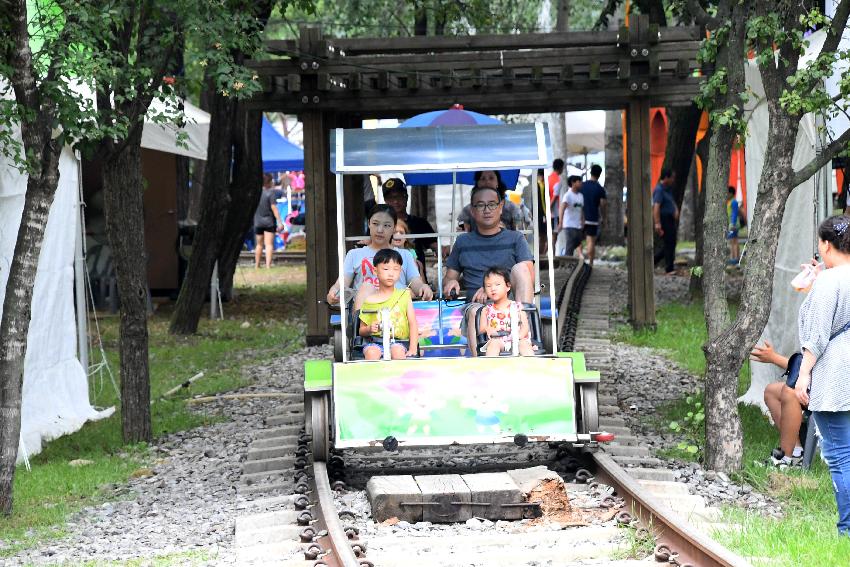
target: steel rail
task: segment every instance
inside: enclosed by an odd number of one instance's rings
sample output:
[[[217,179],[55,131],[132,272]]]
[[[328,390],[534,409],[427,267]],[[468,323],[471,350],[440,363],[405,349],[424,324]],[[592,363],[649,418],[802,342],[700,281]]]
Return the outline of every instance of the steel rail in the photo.
[[[650,531],[654,534],[659,545],[656,549],[665,547],[670,551],[668,559],[658,558],[680,566],[688,565],[702,567],[746,567],[750,565],[745,559],[732,552],[697,530],[687,521],[669,509],[636,481],[606,453],[599,451],[590,453],[597,467],[595,474],[595,480],[614,487],[618,496],[622,497],[626,503],[626,511],[631,510]]]
[[[327,466],[325,462],[313,461],[313,481],[318,502],[315,519],[326,535],[321,535],[315,540],[327,553],[317,560],[316,565],[325,565],[329,567],[359,567],[372,564],[357,558],[352,548],[352,543],[348,538],[341,522],[335,510],[332,491],[328,475]]]

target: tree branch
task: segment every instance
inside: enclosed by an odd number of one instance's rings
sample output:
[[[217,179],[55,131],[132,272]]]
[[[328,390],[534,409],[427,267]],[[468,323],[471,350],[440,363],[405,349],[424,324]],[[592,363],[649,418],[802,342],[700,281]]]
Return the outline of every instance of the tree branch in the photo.
[[[816,171],[825,165],[830,161],[839,153],[845,149],[850,141],[850,128],[840,136],[834,140],[827,146],[818,155],[802,168],[796,171],[793,176],[790,183],[790,187],[796,187],[804,182],[814,175]]]
[[[608,21],[610,17],[614,15],[622,0],[607,0],[605,5],[593,26],[593,30],[604,30],[608,29]]]
[[[712,29],[716,29],[721,23],[719,19],[709,15],[699,3],[698,0],[687,0],[687,9],[697,23],[702,26]]]
[[[843,32],[847,25],[848,19],[850,15],[850,0],[842,0],[837,7],[831,24],[827,33],[827,36],[821,49],[820,54],[833,52],[839,47]]]

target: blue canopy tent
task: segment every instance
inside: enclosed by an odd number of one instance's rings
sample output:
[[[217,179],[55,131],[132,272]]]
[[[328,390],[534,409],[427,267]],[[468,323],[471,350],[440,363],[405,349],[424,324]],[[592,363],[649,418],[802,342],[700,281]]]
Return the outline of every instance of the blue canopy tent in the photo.
[[[275,130],[273,126],[263,117],[261,139],[263,169],[264,173],[269,173],[285,171],[302,171],[304,167],[304,156],[303,149],[290,142]]]

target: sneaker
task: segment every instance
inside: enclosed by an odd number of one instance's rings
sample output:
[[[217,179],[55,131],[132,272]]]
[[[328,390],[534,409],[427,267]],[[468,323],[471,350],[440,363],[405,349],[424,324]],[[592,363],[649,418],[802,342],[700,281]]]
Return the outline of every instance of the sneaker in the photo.
[[[802,456],[798,457],[793,457],[785,456],[780,449],[774,449],[771,455],[770,462],[772,465],[780,470],[785,470],[794,467],[798,467],[802,465]]]

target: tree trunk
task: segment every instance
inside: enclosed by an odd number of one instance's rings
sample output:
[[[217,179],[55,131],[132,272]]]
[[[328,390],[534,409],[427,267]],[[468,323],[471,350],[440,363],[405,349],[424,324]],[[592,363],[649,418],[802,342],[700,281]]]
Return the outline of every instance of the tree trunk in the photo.
[[[621,246],[625,244],[624,229],[623,192],[625,174],[624,170],[623,151],[622,111],[606,111],[605,140],[605,186],[607,206],[606,218],[602,228],[601,241],[607,244]]]
[[[570,0],[557,0],[556,17],[556,31],[561,32],[567,32],[569,28]]]
[[[730,323],[730,315],[726,297],[725,272],[727,253],[725,234],[727,226],[726,209],[727,182],[730,168],[729,157],[737,136],[733,124],[723,125],[712,122],[712,135],[706,172],[706,204],[703,229],[704,251],[703,287],[704,295],[704,310],[709,340],[702,346],[706,359],[705,422],[706,449],[705,462],[708,469],[728,472],[740,468],[743,450],[742,430],[737,407],[737,371],[743,360],[740,345],[726,345],[723,339]],[[728,5],[730,26],[727,41],[718,48],[716,65],[718,69],[726,69],[726,93],[718,98],[715,108],[738,108],[732,121],[740,119],[743,106],[739,94],[746,88],[744,75],[746,23],[750,7],[739,4]]]
[[[697,187],[696,182],[695,168],[692,162],[685,185],[684,198],[681,207],[677,241],[693,241],[695,237],[694,228],[694,219]]]
[[[735,132],[729,127],[719,127],[714,130],[709,155],[706,189],[706,208],[704,220],[704,245],[705,263],[703,271],[704,309],[710,341],[703,346],[706,359],[705,419],[706,437],[705,463],[708,469],[728,472],[739,468],[743,449],[741,428],[736,401],[737,379],[735,352],[718,348],[717,337],[729,326],[730,318],[725,289],[726,276],[725,271],[726,247],[725,232],[727,224],[725,207],[726,187],[729,171],[729,155],[735,139]]]
[[[567,138],[566,117],[565,113],[556,113],[549,113],[550,130],[553,153],[554,158],[561,158],[565,163],[568,161]],[[564,173],[565,178],[567,170],[565,166]]]
[[[120,324],[119,328],[122,426],[123,438],[126,443],[148,442],[152,440],[152,427],[151,423],[147,315],[148,290],[147,279],[147,260],[145,251],[143,198],[144,184],[141,167],[141,126],[137,126],[119,152],[108,154],[103,163],[104,208],[108,236],[113,255],[120,305]]]
[[[694,215],[695,250],[695,266],[702,268],[704,264],[704,220],[706,201],[706,183],[708,156],[708,150],[711,138],[711,130],[710,128],[696,146],[695,155],[702,165],[702,176],[696,180],[697,185],[695,194]],[[689,293],[691,300],[701,299],[703,295],[702,277],[694,275],[690,278]]]
[[[262,187],[262,169],[260,136],[262,121],[261,112],[248,112],[240,105],[236,119],[234,146],[234,179],[229,191],[230,203],[227,213],[227,218],[221,237],[221,250],[219,254],[219,275],[222,292],[227,298],[232,297],[233,278],[243,244],[243,235],[253,224],[253,215],[257,207]]]
[[[188,217],[191,195],[190,193],[191,189],[191,175],[190,168],[191,158],[184,156],[175,156],[176,166],[176,186],[177,191],[176,198],[177,221],[185,221]]]
[[[414,10],[414,36],[426,36],[428,33],[428,9],[423,2],[417,4]]]
[[[676,180],[673,191],[677,205],[681,210],[683,203],[686,185],[688,180],[695,149],[695,143],[701,117],[703,111],[694,102],[690,106],[682,107],[667,107],[668,127],[668,133],[665,157],[662,167],[672,169],[676,175]]]
[[[237,100],[216,94],[211,101],[210,108],[211,113],[208,154],[205,171],[205,182],[202,190],[200,216],[194,239],[192,252],[171,321],[170,330],[172,334],[192,334],[196,332],[215,263],[220,254],[223,231],[228,219],[228,208],[230,204],[229,190],[231,181],[233,152],[232,147],[233,133],[236,122]]]
[[[27,182],[24,207],[8,276],[0,325],[0,429],[0,513],[7,516],[12,513],[13,499],[13,484],[20,439],[22,391],[25,359],[35,279],[46,225],[59,180],[58,166],[62,145],[54,139],[43,145],[31,126],[24,129],[23,136],[26,148],[44,148],[41,157],[41,171],[30,175]]]

